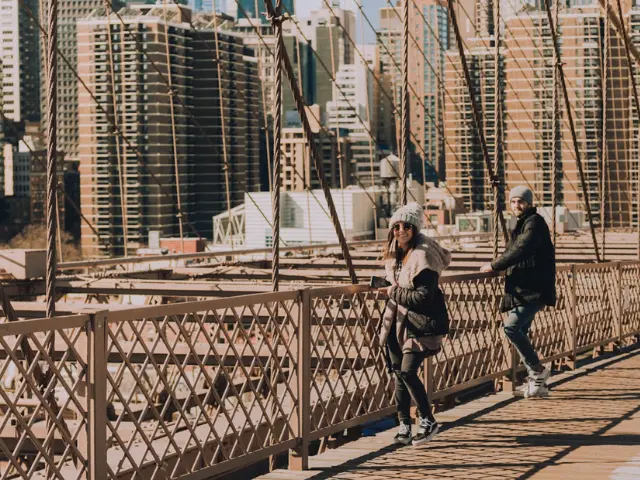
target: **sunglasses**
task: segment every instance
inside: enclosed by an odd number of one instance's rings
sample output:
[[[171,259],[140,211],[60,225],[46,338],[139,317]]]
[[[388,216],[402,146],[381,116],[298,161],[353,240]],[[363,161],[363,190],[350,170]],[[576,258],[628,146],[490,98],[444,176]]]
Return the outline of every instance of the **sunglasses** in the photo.
[[[398,223],[393,226],[393,230],[397,232],[400,231],[401,226],[405,231],[410,230],[412,229],[413,225],[409,223]]]

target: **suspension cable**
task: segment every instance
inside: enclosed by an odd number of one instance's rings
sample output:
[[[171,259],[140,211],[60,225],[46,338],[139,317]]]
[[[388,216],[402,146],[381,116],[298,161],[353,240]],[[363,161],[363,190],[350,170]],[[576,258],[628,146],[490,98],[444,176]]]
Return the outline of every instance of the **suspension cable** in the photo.
[[[401,204],[406,206],[407,200],[407,176],[409,148],[409,111],[410,107],[409,86],[408,72],[409,42],[409,0],[404,0],[403,31],[402,42],[403,40],[402,60],[403,64],[402,75],[402,97],[401,120],[402,129],[401,138],[400,161],[401,179],[402,183],[400,192],[401,196]]]
[[[275,97],[273,110],[274,128],[274,153],[272,204],[272,216],[273,220],[272,233],[273,240],[272,245],[272,281],[273,291],[279,291],[279,250],[280,228],[280,201],[281,179],[281,167],[282,153],[281,149],[282,131],[282,86],[284,47],[282,24],[283,20],[282,13],[282,0],[276,0],[275,10],[271,0],[265,0],[265,7],[274,30],[276,40]],[[313,137],[309,136],[307,141],[311,142]]]
[[[494,59],[494,161],[494,170],[499,176],[501,161],[501,152],[502,146],[499,141],[501,129],[501,95],[500,54],[500,25],[501,21],[500,6],[501,1],[493,1],[494,13],[494,40],[495,44]],[[493,255],[494,259],[498,258],[499,252],[499,239],[500,241],[499,228],[500,196],[500,188],[497,181],[493,186],[494,219],[494,236]]]
[[[337,83],[335,78],[331,73],[329,69],[319,56],[316,50],[313,50],[317,60],[322,67],[324,71],[328,73],[332,81],[338,90],[343,93],[342,88]],[[378,78],[373,75],[384,94],[394,107],[394,114],[398,114],[398,109],[393,99],[386,90]],[[347,35],[347,38],[370,72],[373,73],[370,67],[366,64],[366,60],[351,37]],[[427,158],[427,154],[413,132],[410,132],[410,136],[416,141],[416,145],[420,148],[422,154]],[[347,100],[348,105],[355,113],[360,122],[364,125],[364,121],[351,102]],[[298,22],[295,17],[291,17],[298,28],[303,38],[310,44],[309,40],[303,33]],[[327,0],[323,0],[326,6],[333,16],[339,18]],[[422,107],[424,108],[425,104],[418,96],[410,84],[409,87]],[[372,140],[374,136],[370,128],[365,125],[365,130]],[[401,178],[401,174],[393,165],[389,164],[391,168],[398,177]],[[416,196],[408,189],[408,193],[414,201],[417,201]],[[384,151],[376,140],[376,145],[380,152],[384,154]],[[239,10],[244,11],[242,5],[236,0]],[[398,69],[401,69],[395,60],[391,55],[391,58]],[[427,111],[432,121],[437,126],[436,120],[432,118],[431,114]],[[317,117],[311,112],[309,112],[314,120],[318,121]],[[445,185],[445,189],[452,195],[450,188]],[[263,38],[259,35],[265,45],[267,45]],[[339,26],[344,30],[344,27],[339,22]],[[327,131],[323,125],[322,127],[323,131]],[[463,216],[467,217],[465,212]],[[436,228],[436,235],[438,233]]]
[[[47,193],[46,208],[47,214],[46,299],[47,304],[46,316],[51,319],[55,314],[56,227],[57,193],[56,195],[57,135],[57,7],[57,0],[47,0],[47,17],[48,31],[46,49],[47,113],[47,126]],[[49,350],[54,346],[49,342]]]
[[[349,250],[336,210],[329,187],[324,176],[324,170],[321,158],[316,148],[315,144],[312,140],[314,136],[306,115],[305,104],[295,82],[295,76],[291,65],[290,60],[284,47],[281,30],[277,39],[281,54],[281,64],[287,76],[291,90],[295,99],[296,105],[302,122],[305,135],[309,142],[311,155],[322,189],[324,193],[339,241],[347,268],[353,284],[357,284],[358,280],[355,271]],[[279,9],[277,15],[273,5],[272,0],[265,0],[265,4],[268,14],[272,18],[278,18],[281,22],[281,0],[278,0]]]
[[[447,0],[450,15],[454,30],[455,35],[468,93],[470,98],[473,118],[481,146],[484,161],[492,186],[498,182],[491,160],[490,160],[487,146],[476,98],[473,89],[469,68],[467,63],[463,45],[452,0]],[[507,228],[503,213],[499,210],[498,214],[499,222],[502,228],[505,243],[508,242]]]
[[[244,15],[248,19],[250,24],[256,31],[260,40],[267,50],[269,54],[273,56],[273,52],[253,23],[241,3],[236,0],[238,8]],[[313,111],[305,109],[305,114],[310,116],[321,128],[324,133],[330,134],[329,130],[323,125]],[[313,50],[320,64],[329,75],[334,85],[336,84],[336,80],[322,60],[322,59],[318,57],[317,51]],[[362,118],[348,99],[347,101],[348,105],[356,114],[356,118],[363,122]],[[363,123],[365,130],[371,139],[374,139],[373,132]],[[400,175],[397,169],[390,164],[390,166],[399,179]],[[300,28],[300,27],[295,18],[289,15],[289,19],[293,20],[297,27]],[[383,153],[385,152],[376,141],[377,148]],[[418,201],[409,189],[409,193],[414,201]],[[309,39],[301,32],[300,32],[303,38],[309,43]],[[339,91],[345,95],[343,91],[339,85],[336,85]],[[376,202],[369,196],[373,204]],[[356,49],[363,59],[364,59],[358,49]],[[363,190],[364,188],[361,182],[357,182],[362,186]],[[286,5],[283,5],[286,14]],[[349,36],[349,39],[352,43],[352,39]],[[302,105],[304,105],[304,101],[302,101]]]
[[[581,152],[579,147],[572,113],[570,100],[565,79],[554,21],[552,16],[550,0],[544,0],[549,26],[553,41],[553,45],[558,61],[557,66],[559,79],[563,94],[567,116],[569,122],[576,160],[580,176],[584,199],[586,205],[592,239],[597,261],[601,261],[593,220],[593,217],[583,169]]]

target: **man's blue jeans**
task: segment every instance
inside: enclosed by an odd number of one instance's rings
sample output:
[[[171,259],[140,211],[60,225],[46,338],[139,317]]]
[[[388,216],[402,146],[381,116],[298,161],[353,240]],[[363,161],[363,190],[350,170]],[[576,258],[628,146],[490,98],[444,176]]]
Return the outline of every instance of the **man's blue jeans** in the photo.
[[[544,304],[540,303],[529,304],[518,306],[509,312],[508,318],[504,321],[504,330],[506,335],[518,352],[529,372],[535,367],[540,364],[539,358],[534,349],[528,336],[528,333],[534,318],[537,313],[544,308]]]

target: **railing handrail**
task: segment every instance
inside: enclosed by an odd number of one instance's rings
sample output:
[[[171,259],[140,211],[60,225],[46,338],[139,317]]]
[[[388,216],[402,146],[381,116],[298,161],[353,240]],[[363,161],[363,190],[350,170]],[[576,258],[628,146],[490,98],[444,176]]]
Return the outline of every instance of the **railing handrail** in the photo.
[[[210,258],[256,254],[271,253],[271,248],[256,248],[252,249],[239,249],[220,251],[213,251],[193,253],[185,253],[179,254],[127,257],[104,259],[85,260],[69,262],[63,262],[58,264],[58,270],[67,270],[113,266],[117,265],[134,264],[159,261],[203,259]],[[292,252],[309,250],[314,251],[340,247],[339,243],[328,243],[326,244],[312,244],[281,247],[279,252]],[[491,233],[476,233],[472,234],[458,234],[454,235],[438,236],[438,240],[463,239],[477,238],[481,239],[490,237]],[[353,247],[371,245],[382,245],[385,240],[364,240],[349,242],[349,246]]]
[[[252,434],[248,421],[259,397],[261,410],[256,418],[263,435],[288,429],[287,435],[276,434],[273,439],[202,466],[196,475],[215,475],[296,447],[305,466],[310,441],[389,415],[395,411],[378,335],[383,305],[368,285],[339,285],[163,305],[139,307],[111,312],[107,309],[60,317],[0,323],[0,340],[12,362],[23,362],[19,349],[38,352],[40,361],[50,364],[61,390],[74,401],[62,404],[67,411],[76,407],[89,418],[86,423],[89,460],[98,463],[100,472],[114,471],[113,479],[158,466],[149,456],[121,469],[104,455],[108,440],[120,448],[111,456],[126,455],[127,441],[113,433],[114,423],[137,422],[136,433],[148,419],[158,427],[169,421],[160,392],[167,388],[175,408],[199,412],[190,436],[220,423],[238,426],[222,431],[225,440]],[[577,353],[640,334],[640,261],[558,266],[559,305],[540,313],[532,333],[543,362],[565,359],[574,366]],[[501,338],[497,303],[502,295],[503,279],[495,274],[474,273],[443,278],[453,328],[440,353],[425,360],[424,376],[429,396],[436,400],[502,377],[515,378],[519,363]],[[2,395],[9,415],[19,416],[21,398]],[[42,350],[42,334],[56,332],[55,351]],[[150,377],[136,376],[141,364],[159,376],[154,387]],[[145,390],[141,404],[126,405],[130,394]],[[174,451],[159,450],[169,463],[182,461]],[[214,421],[203,417],[212,401],[218,404]],[[65,380],[71,372],[77,372],[82,382],[76,385]],[[162,444],[173,429],[162,429],[155,438]],[[128,380],[110,367],[119,363],[118,372],[129,371]],[[36,382],[28,378],[29,389],[37,388]],[[232,407],[237,403],[248,409],[243,412]],[[41,449],[37,434],[32,444]],[[64,361],[75,362],[75,366],[61,366]],[[20,375],[29,375],[20,363]],[[238,319],[245,325],[229,325]],[[119,419],[107,419],[107,411]],[[179,433],[187,436],[187,425]]]

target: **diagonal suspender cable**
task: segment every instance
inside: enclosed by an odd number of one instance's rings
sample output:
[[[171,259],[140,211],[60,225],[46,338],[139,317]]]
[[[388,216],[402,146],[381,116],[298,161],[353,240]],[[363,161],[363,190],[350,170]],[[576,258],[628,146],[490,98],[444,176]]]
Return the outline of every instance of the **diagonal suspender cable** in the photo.
[[[471,101],[472,114],[481,146],[484,161],[492,186],[496,185],[499,181],[495,173],[489,154],[484,134],[476,97],[474,92],[469,69],[467,62],[454,7],[453,0],[447,0],[450,15],[453,26],[463,71],[468,93]],[[503,213],[499,210],[498,214],[499,222],[502,228],[505,244],[508,240],[506,224]]]
[[[401,138],[400,161],[401,179],[400,200],[402,205],[406,205],[407,201],[407,176],[409,148],[409,112],[410,106],[408,69],[409,45],[409,0],[404,0],[403,7],[403,34],[402,39],[403,43],[402,58],[403,65],[402,76],[402,100],[401,117],[402,129]]]
[[[265,0],[265,7],[273,27],[276,39],[276,47],[275,100],[273,108],[274,130],[274,160],[272,186],[272,216],[273,220],[272,231],[272,281],[273,291],[279,291],[279,251],[280,229],[280,201],[282,152],[281,148],[282,130],[282,87],[284,44],[282,26],[283,19],[282,12],[282,0],[276,0],[275,10],[271,1]],[[311,144],[313,137],[308,136],[308,140]]]
[[[311,156],[324,194],[327,202],[332,219],[350,277],[353,284],[357,284],[358,280],[355,271],[349,250],[330,191],[325,179],[323,164],[316,146],[313,140],[314,136],[306,114],[304,101],[298,88],[295,81],[295,77],[290,60],[284,48],[284,44],[281,30],[276,40],[282,56],[280,64],[286,73],[296,104],[302,122],[305,135],[309,144]],[[281,0],[278,0],[278,10],[277,15],[273,5],[272,0],[264,0],[267,11],[272,20],[275,18],[282,22],[281,9]],[[275,152],[280,155],[279,151]]]
[[[128,212],[126,202],[127,193],[126,190],[126,182],[124,178],[121,151],[120,137],[117,134],[115,135],[116,145],[117,165],[120,196],[121,218],[124,240],[124,255],[128,257],[128,233],[127,229],[128,219]],[[115,80],[114,58],[113,51],[113,44],[111,28],[111,17],[108,13],[108,5],[107,0],[105,0],[105,5],[107,24],[107,36],[109,48],[110,84],[112,100],[113,119],[114,131],[119,130],[117,102]],[[123,89],[125,88],[123,83],[121,87]],[[122,99],[126,96],[122,94]],[[121,54],[124,55],[124,49]]]
[[[593,222],[593,217],[584,174],[580,149],[578,143],[566,82],[564,74],[558,42],[555,24],[552,16],[550,0],[544,0],[545,4],[545,9],[553,41],[553,45],[558,61],[557,66],[559,79],[563,94],[565,106],[571,132],[574,149],[585,203],[587,207],[587,211],[592,239],[597,261],[601,261],[595,230]]]
[[[180,173],[178,159],[177,138],[176,134],[175,111],[174,98],[176,95],[173,85],[173,79],[172,64],[169,45],[169,24],[167,14],[167,9],[166,0],[163,0],[164,32],[166,63],[167,94],[169,101],[171,126],[172,140],[172,146],[174,169],[174,175],[176,186],[176,201],[178,210],[177,214],[180,238],[182,251],[185,252],[184,236],[182,212],[182,204],[180,182]],[[111,16],[110,15],[107,9],[107,16]]]
[[[500,11],[500,1],[493,1],[494,13],[494,40],[495,44],[494,63],[494,168],[497,175],[499,175],[500,169],[502,144],[499,141],[501,129],[501,94],[500,55],[500,24],[501,20]],[[494,221],[493,255],[494,259],[498,258],[499,252],[499,223],[500,203],[500,187],[497,181],[493,185]]]

